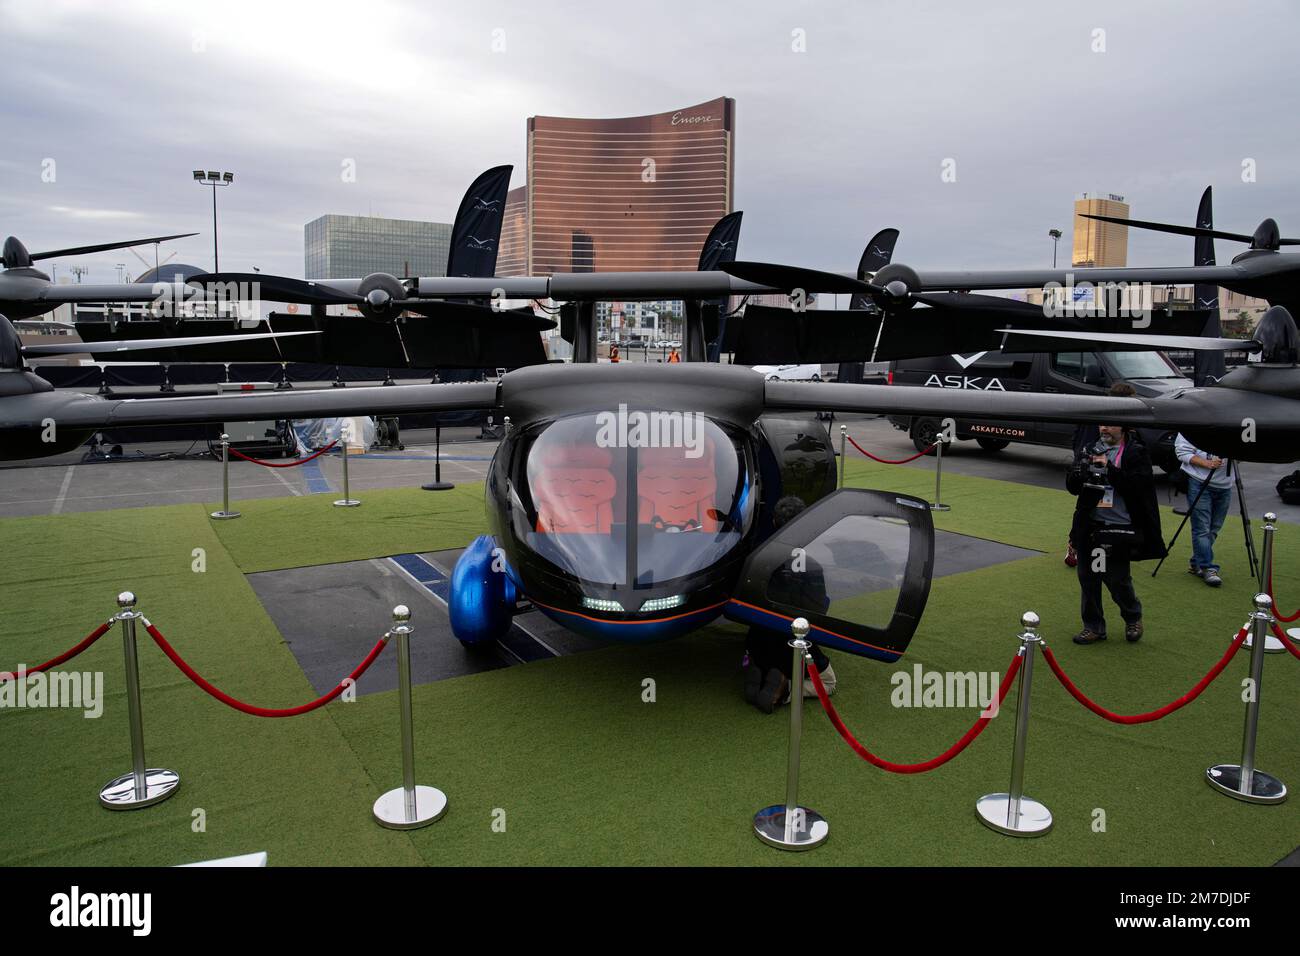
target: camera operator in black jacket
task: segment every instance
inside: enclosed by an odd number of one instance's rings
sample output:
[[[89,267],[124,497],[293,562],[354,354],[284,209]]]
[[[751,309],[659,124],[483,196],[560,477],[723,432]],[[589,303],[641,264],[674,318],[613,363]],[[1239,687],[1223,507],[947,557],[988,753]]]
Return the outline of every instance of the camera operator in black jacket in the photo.
[[[1090,644],[1107,639],[1101,592],[1103,582],[1120,610],[1128,642],[1136,642],[1143,636],[1142,607],[1133,585],[1130,562],[1162,557],[1165,552],[1150,457],[1136,432],[1118,425],[1101,425],[1099,441],[1082,449],[1067,476],[1066,487],[1077,499],[1070,537],[1078,550],[1077,570],[1081,591],[1081,613],[1083,630],[1072,639],[1078,644]]]

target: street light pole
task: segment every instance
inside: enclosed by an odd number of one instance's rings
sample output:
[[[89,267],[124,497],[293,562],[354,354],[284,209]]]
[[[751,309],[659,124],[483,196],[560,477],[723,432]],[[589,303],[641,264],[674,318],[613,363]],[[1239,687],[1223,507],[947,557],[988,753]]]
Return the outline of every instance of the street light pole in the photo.
[[[193,170],[193,180],[203,185],[212,185],[213,221],[214,272],[219,272],[218,242],[217,231],[217,201],[216,187],[220,185],[225,186],[233,183],[233,172],[228,172]]]
[[[1051,228],[1053,229],[1049,229],[1049,235],[1053,241],[1053,269],[1055,269],[1057,265],[1057,251],[1059,240],[1063,234],[1061,229]]]

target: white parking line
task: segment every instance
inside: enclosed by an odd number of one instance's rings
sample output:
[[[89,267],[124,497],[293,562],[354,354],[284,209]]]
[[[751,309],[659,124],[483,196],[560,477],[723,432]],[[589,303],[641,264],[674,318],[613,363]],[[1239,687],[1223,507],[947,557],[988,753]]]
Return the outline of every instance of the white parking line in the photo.
[[[62,511],[64,501],[67,495],[73,475],[74,465],[69,465],[62,481],[58,495],[54,502],[51,513],[58,514]]]

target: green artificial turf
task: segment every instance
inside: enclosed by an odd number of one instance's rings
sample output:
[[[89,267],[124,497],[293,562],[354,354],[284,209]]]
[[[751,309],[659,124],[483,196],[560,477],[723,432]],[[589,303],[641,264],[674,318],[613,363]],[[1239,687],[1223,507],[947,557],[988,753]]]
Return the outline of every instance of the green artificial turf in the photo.
[[[1268,865],[1300,845],[1300,807],[1256,807],[1218,796],[1202,780],[1207,765],[1239,760],[1245,654],[1195,703],[1158,723],[1127,727],[1104,723],[1067,696],[1044,666],[1036,670],[1025,790],[1053,810],[1057,827],[1042,840],[1015,840],[989,832],[974,818],[975,799],[1007,787],[1013,726],[1010,705],[965,754],[931,774],[896,777],[865,764],[839,739],[814,702],[806,704],[800,796],[831,823],[831,840],[812,854],[785,854],[760,845],[749,828],[755,810],[783,799],[788,712],[763,716],[740,697],[739,627],[722,623],[670,643],[605,649],[416,687],[417,781],[448,792],[450,812],[434,826],[405,834],[381,830],[369,818],[372,799],[400,782],[395,693],[374,694],[297,718],[270,720],[236,714],[195,689],[145,638],[141,653],[148,763],[178,769],[184,781],[177,796],[159,807],[115,815],[96,806],[99,785],[130,767],[118,636],[114,633],[65,668],[104,670],[109,700],[98,721],[64,710],[0,710],[6,772],[0,780],[0,826],[10,863],[166,864],[266,849],[272,864],[345,864],[1101,864]],[[367,492],[359,509],[332,509],[327,496],[240,502],[241,520],[215,524],[198,505],[0,520],[0,567],[10,585],[0,617],[0,667],[44,658],[72,644],[111,612],[114,592],[132,586],[144,610],[192,664],[225,690],[257,704],[282,706],[310,699],[312,690],[242,576],[247,572],[460,546],[484,528],[480,485],[435,496],[415,489]],[[946,474],[939,527],[1042,550],[1045,555],[937,580],[909,653],[895,666],[834,653],[840,685],[834,701],[857,736],[888,760],[915,762],[944,750],[977,717],[976,709],[894,708],[890,675],[914,669],[1003,672],[1015,652],[1020,612],[1031,607],[1042,616],[1042,632],[1076,682],[1103,705],[1122,712],[1151,709],[1183,693],[1212,665],[1250,609],[1236,516],[1220,538],[1226,585],[1216,592],[1185,574],[1187,535],[1154,582],[1148,562],[1134,567],[1148,622],[1145,640],[1076,647],[1078,583],[1060,559],[1073,500],[1062,491]],[[1258,766],[1300,787],[1300,752],[1292,724],[1300,687],[1300,661],[1278,654],[1266,662]],[[931,471],[851,462],[850,484],[931,496]],[[1300,527],[1284,524],[1278,532],[1277,589],[1284,607],[1300,600]],[[207,833],[192,833],[192,810],[207,813]],[[206,549],[207,571],[190,570],[196,546]]]

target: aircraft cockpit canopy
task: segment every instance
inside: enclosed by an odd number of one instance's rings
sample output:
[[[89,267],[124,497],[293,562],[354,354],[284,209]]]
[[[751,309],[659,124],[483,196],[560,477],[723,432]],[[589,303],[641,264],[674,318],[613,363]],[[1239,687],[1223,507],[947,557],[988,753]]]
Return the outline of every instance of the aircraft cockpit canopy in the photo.
[[[607,587],[651,588],[715,565],[738,545],[752,526],[755,511],[754,456],[746,438],[695,412],[630,410],[621,405],[618,411],[579,414],[550,422],[525,438],[513,480],[512,520],[515,537],[540,557],[579,580]]]

